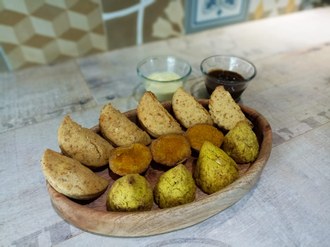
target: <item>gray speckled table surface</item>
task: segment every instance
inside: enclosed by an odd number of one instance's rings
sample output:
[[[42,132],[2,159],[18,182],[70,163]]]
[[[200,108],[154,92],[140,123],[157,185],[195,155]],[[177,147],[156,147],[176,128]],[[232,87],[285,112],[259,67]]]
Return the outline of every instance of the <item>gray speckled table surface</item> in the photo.
[[[58,65],[32,68],[12,74],[0,74],[0,246],[241,246],[328,246],[330,241],[330,53],[330,24],[330,8],[321,8],[273,18],[230,26],[190,35],[180,38],[133,47],[66,62]],[[198,65],[204,57],[215,54],[233,54],[247,58],[256,65],[258,73],[242,97],[242,102],[263,114],[271,124],[273,132],[273,146],[270,158],[255,188],[233,206],[201,223],[181,230],[149,237],[131,238],[107,237],[85,232],[65,222],[53,209],[45,185],[45,181],[40,168],[40,158],[45,148],[58,150],[56,134],[60,122],[65,114],[70,114],[77,122],[89,128],[97,123],[100,109],[108,101],[122,111],[133,109],[137,104],[141,91],[135,68],[138,61],[148,55],[173,54],[190,61],[194,70],[185,86],[195,97],[203,97],[205,93]]]

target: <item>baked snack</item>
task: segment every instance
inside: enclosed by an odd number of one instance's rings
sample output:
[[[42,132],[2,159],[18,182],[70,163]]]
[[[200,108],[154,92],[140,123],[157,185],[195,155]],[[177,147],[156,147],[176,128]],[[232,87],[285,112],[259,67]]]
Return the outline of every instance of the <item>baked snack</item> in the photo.
[[[168,208],[189,203],[194,201],[196,196],[196,186],[192,175],[190,171],[182,164],[180,164],[163,173],[159,178],[154,188],[154,198],[157,205],[161,208]]]
[[[192,148],[197,151],[201,151],[200,150],[202,146],[205,141],[208,141],[215,145],[215,146],[220,147],[223,142],[224,138],[224,136],[222,132],[215,127],[211,125],[205,124],[197,124],[187,129],[186,134],[186,136],[188,139]]]
[[[139,120],[141,124],[147,131],[151,135],[156,138],[162,135],[173,133],[184,133],[180,125],[168,111],[164,107],[157,99],[155,95],[151,92],[147,90],[141,98],[137,107],[137,115]]]
[[[64,154],[77,160],[81,163],[87,166],[92,167],[100,167],[106,165],[108,162],[110,150],[113,149],[112,145],[104,139],[99,135],[90,129],[81,126],[75,122],[67,115],[64,118],[58,130],[58,142],[60,148]]]
[[[176,118],[184,127],[188,128],[196,124],[203,123],[212,125],[213,121],[209,113],[193,96],[188,93],[181,87],[177,89],[172,98],[172,107]]]
[[[138,174],[142,173],[147,170],[152,160],[152,156],[149,147],[146,146],[140,143],[134,143],[130,145],[118,147],[112,150],[110,154],[109,162],[109,166],[112,171],[116,174],[122,176],[129,174]]]
[[[99,124],[102,135],[111,142],[118,146],[122,146],[129,145],[135,143],[141,143],[145,145],[150,144],[151,140],[150,136],[146,132],[141,129],[133,122],[128,119],[125,115],[115,108],[109,103],[102,108],[99,119]]]
[[[153,193],[152,188],[150,184],[146,178],[138,174],[128,174],[114,181],[108,193],[106,202],[107,210],[109,211],[126,212],[147,211],[151,210],[153,205]]]
[[[196,184],[202,191],[208,194],[214,193],[222,189],[236,180],[239,176],[239,170],[237,165],[233,159],[229,156],[220,148],[207,141],[202,145],[202,146],[194,171],[194,176]]]
[[[102,194],[106,189],[109,183],[107,179],[104,178],[97,175],[89,169],[76,160],[65,156],[52,150],[48,149],[44,153],[41,162],[42,170],[44,175],[46,179],[53,188],[57,191],[71,198],[76,199],[85,200],[94,198]]]
[[[250,125],[245,121],[241,121],[232,129],[228,132],[224,138],[222,148],[231,158],[235,160],[236,163],[247,163],[252,162],[258,157],[259,149],[259,145],[258,140],[256,135],[253,131]]]
[[[248,121],[237,103],[233,99],[229,92],[225,90],[223,86],[218,86],[212,93],[210,97],[209,104],[209,111],[213,120],[219,127],[229,130],[233,128],[239,122],[243,120]]]
[[[152,141],[151,146],[151,151],[154,162],[168,166],[173,166],[184,161],[191,156],[191,147],[188,140],[184,135],[178,134],[167,134],[160,137]]]

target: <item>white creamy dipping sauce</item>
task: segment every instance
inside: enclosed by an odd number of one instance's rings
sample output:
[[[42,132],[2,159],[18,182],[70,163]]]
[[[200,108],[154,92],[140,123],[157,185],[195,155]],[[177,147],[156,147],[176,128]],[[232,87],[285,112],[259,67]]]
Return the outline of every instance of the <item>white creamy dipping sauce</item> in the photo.
[[[162,101],[166,100],[170,100],[173,94],[179,87],[183,86],[183,81],[179,80],[180,81],[173,81],[180,79],[179,75],[173,72],[156,72],[151,74],[147,77],[151,80],[146,80],[145,83],[145,89],[152,92],[157,96],[158,100]]]

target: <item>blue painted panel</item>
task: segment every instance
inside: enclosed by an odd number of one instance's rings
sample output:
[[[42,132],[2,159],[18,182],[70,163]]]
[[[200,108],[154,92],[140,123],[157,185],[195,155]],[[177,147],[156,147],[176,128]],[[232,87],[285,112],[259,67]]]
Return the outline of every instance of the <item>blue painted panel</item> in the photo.
[[[247,11],[248,13],[249,1],[247,0],[186,0],[186,18],[185,22],[186,28],[186,32],[190,33],[207,29],[218,26],[221,26],[242,21],[246,19]]]

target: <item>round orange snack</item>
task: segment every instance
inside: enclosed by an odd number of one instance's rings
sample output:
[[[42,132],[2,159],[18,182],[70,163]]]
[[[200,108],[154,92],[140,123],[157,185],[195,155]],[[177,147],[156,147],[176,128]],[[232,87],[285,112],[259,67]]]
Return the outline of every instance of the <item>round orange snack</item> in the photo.
[[[142,173],[147,170],[152,160],[152,156],[149,148],[143,144],[139,143],[135,143],[126,146],[118,147],[112,150],[110,154],[109,162],[109,166],[112,171],[118,175],[123,176],[128,174],[132,174],[136,173],[138,174]]]
[[[168,134],[160,136],[151,143],[151,151],[153,159],[158,163],[169,166],[174,166],[190,157],[191,153],[191,148],[189,142],[185,136],[180,134]]]
[[[215,127],[211,125],[207,124],[197,124],[187,129],[186,134],[192,148],[198,151],[200,151],[201,147],[205,141],[208,141],[215,145],[215,146],[220,147],[224,139],[224,136],[222,132]]]

